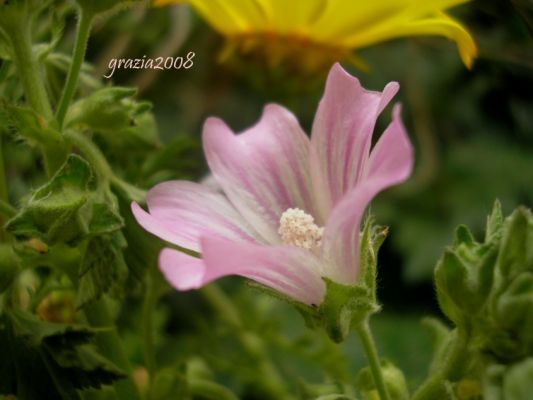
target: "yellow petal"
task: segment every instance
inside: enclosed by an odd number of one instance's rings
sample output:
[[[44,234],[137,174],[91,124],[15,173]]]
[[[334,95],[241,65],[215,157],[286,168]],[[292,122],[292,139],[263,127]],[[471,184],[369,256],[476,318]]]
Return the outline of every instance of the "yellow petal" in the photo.
[[[264,28],[265,24],[265,19],[264,12],[255,0],[239,0],[235,1],[219,0],[154,0],[154,5],[159,6],[171,4],[187,3],[194,7],[199,14],[216,30],[225,35],[237,35]]]
[[[265,12],[266,17],[268,21],[269,30],[281,33],[308,33],[310,28],[315,20],[319,18],[326,6],[328,0],[255,0],[259,4]]]
[[[378,29],[372,30],[365,32],[360,32],[345,38],[345,45],[352,47],[363,47],[367,46],[390,39],[401,37],[421,35],[437,35],[446,37],[456,42],[462,60],[467,67],[471,68],[473,61],[477,54],[477,48],[474,40],[468,31],[457,21],[444,13],[438,13],[434,16],[423,19],[401,23],[393,23],[382,26]]]

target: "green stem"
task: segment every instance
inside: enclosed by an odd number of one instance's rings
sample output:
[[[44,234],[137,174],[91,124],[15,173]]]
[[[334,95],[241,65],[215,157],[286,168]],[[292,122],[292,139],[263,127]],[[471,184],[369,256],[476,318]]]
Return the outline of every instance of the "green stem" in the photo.
[[[69,130],[64,133],[65,137],[71,144],[79,149],[87,159],[91,165],[96,171],[103,183],[107,183],[113,178],[113,172],[105,157],[97,146],[88,138],[84,135],[78,132]]]
[[[269,358],[262,341],[258,336],[253,333],[246,330],[237,309],[223,291],[214,284],[211,284],[204,287],[201,292],[214,310],[234,328],[238,338],[245,351],[254,359],[256,367],[261,378],[265,390],[274,398],[280,398],[287,399],[286,387],[279,373],[274,365]]]
[[[364,320],[355,328],[358,334],[362,345],[364,349],[367,360],[369,364],[372,375],[381,400],[391,400],[382,374],[381,365],[377,350],[370,330],[368,320]]]
[[[143,328],[144,356],[145,364],[149,377],[149,384],[147,394],[147,400],[151,400],[153,397],[153,383],[155,379],[156,367],[155,351],[153,334],[154,330],[153,325],[153,313],[159,297],[157,287],[156,277],[154,275],[155,268],[152,268],[147,275],[147,285],[143,308]]]
[[[467,346],[468,336],[466,332],[462,330],[457,330],[455,339],[451,345],[451,348],[447,357],[441,365],[440,369],[430,376],[418,389],[413,396],[411,400],[431,400],[443,397],[445,394],[444,382],[448,380],[454,380],[460,377],[465,364],[465,360],[468,356]]]
[[[104,297],[85,308],[85,314],[87,319],[91,326],[98,328],[106,328],[97,334],[95,340],[97,345],[103,354],[125,372],[128,376],[124,379],[117,382],[114,386],[116,392],[120,400],[140,400],[140,396],[131,377],[132,369],[129,361],[122,346],[122,342],[116,330],[115,324]]]
[[[18,74],[21,80],[25,93],[28,102],[33,109],[47,120],[49,120],[53,117],[53,113],[43,81],[39,64],[35,58],[32,47],[31,32],[31,23],[9,31],[9,36],[13,45],[13,60]]]
[[[9,218],[10,218],[16,215],[17,211],[17,210],[8,203],[5,201],[0,199],[0,215],[3,215]]]
[[[62,126],[69,106],[76,91],[79,76],[85,57],[86,52],[91,29],[91,26],[94,15],[86,12],[80,9],[78,19],[76,39],[72,60],[65,85],[60,99],[56,114],[59,125]]]
[[[49,122],[53,117],[53,113],[44,84],[40,66],[35,57],[33,52],[31,34],[31,24],[28,23],[14,29],[9,30],[9,34],[13,47],[13,61],[22,83],[27,101],[36,113]],[[66,149],[59,145],[47,145],[43,144],[41,149],[43,153],[45,168],[48,176],[51,176],[62,164],[66,157]]]
[[[8,204],[8,197],[5,170],[3,156],[3,148],[2,144],[3,136],[1,131],[0,134],[0,241],[5,239],[6,234],[3,227],[6,220],[3,216],[9,217],[13,215],[13,212],[17,212]]]

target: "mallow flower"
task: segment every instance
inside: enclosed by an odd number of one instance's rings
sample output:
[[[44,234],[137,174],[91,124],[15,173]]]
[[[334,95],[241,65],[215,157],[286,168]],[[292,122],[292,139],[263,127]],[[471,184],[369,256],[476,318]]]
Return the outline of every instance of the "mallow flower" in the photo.
[[[241,133],[236,134],[219,118],[208,118],[203,129],[203,146],[209,167],[220,188],[186,181],[162,182],[147,193],[148,212],[133,202],[132,210],[139,224],[153,234],[189,252],[182,252],[174,248],[163,248],[159,258],[160,269],[170,284],[179,290],[196,289],[227,275],[239,275],[253,280],[295,300],[313,306],[323,302],[326,292],[325,278],[344,285],[352,285],[358,281],[361,222],[368,204],[377,193],[408,178],[413,167],[413,149],[401,120],[399,104],[394,107],[391,122],[373,147],[372,136],[377,118],[399,89],[399,85],[392,81],[380,92],[365,90],[357,79],[348,74],[338,63],[330,69],[325,90],[314,119],[310,139],[304,132],[292,112],[276,104],[267,104],[258,123]],[[192,251],[198,253],[199,257],[191,256]]]

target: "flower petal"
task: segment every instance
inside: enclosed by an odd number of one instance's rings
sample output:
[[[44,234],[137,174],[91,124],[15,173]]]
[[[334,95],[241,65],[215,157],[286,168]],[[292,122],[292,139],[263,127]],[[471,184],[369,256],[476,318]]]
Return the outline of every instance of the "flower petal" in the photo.
[[[226,0],[155,0],[153,5],[160,6],[187,3],[194,7],[211,26],[219,32],[225,35],[231,35],[240,34],[248,31],[252,28],[256,29],[265,26],[265,17],[261,8],[252,1],[242,1],[235,4]]]
[[[278,105],[270,105],[265,108],[259,123],[237,136],[219,119],[209,117],[204,126],[203,139],[204,149],[209,166],[213,174],[234,206],[263,238],[270,243],[279,243],[278,227],[281,214],[288,208],[297,207],[309,213],[313,212],[312,206],[310,177],[308,171],[309,140],[300,127],[295,117],[288,111]]]
[[[326,276],[339,283],[356,282],[358,274],[359,248],[359,238],[361,221],[367,206],[374,196],[385,188],[401,183],[409,177],[412,170],[414,159],[412,146],[400,118],[400,106],[395,106],[393,113],[393,120],[382,135],[372,151],[369,161],[365,169],[364,178],[352,191],[345,196],[333,210],[325,228],[322,253],[326,263],[335,266],[326,272]]]
[[[160,267],[167,280],[175,287],[180,290],[185,290],[198,288],[212,281],[226,276],[235,275],[246,277],[269,287],[305,304],[320,304],[325,294],[325,285],[320,276],[318,260],[309,252],[295,247],[283,246],[266,246],[254,244],[234,242],[222,239],[204,238],[202,242],[202,259],[198,259],[171,249],[164,249],[160,256]]]
[[[240,241],[255,241],[259,240],[256,233],[251,229],[236,210],[232,206],[224,195],[209,187],[195,183],[184,181],[168,181],[160,184],[151,189],[147,194],[148,213],[135,203],[132,204],[132,211],[139,224],[148,231],[165,240],[184,248],[200,252],[200,236],[209,235]]]
[[[329,74],[324,95],[321,101],[313,124],[311,142],[311,172],[317,200],[319,201],[321,219],[325,219],[330,210],[342,197],[346,193],[355,186],[362,174],[364,164],[368,156],[372,134],[377,117],[398,91],[399,85],[394,82],[389,83],[382,92],[368,91],[362,88],[358,80],[347,73],[339,64],[335,64]]]

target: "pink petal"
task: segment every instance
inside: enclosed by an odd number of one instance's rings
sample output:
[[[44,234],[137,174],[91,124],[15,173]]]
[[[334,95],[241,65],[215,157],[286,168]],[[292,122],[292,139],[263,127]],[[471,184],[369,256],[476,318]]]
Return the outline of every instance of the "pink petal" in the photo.
[[[210,118],[205,122],[203,135],[204,149],[210,169],[230,200],[250,224],[270,243],[279,243],[279,236],[277,232],[280,216],[288,208],[297,207],[313,214],[308,163],[309,140],[292,114],[280,106],[270,105],[265,108],[259,123],[237,136],[220,119]]]
[[[368,155],[371,143],[372,134],[376,120],[379,115],[399,89],[399,85],[394,82],[389,83],[382,92],[368,91],[363,89],[358,79],[348,74],[339,64],[335,64],[330,71],[327,81],[324,95],[319,105],[315,118],[312,130],[311,147],[311,171],[319,203],[321,216],[325,218],[333,206],[349,191],[356,185],[362,174]]]
[[[294,299],[307,304],[320,304],[325,294],[325,285],[320,276],[319,263],[315,256],[305,250],[294,247],[284,246],[268,246],[246,243],[238,243],[222,239],[204,238],[202,242],[202,260],[184,254],[172,249],[164,249],[160,256],[160,267],[168,281],[179,290],[198,288],[212,281],[226,276],[237,275],[245,277],[265,285]]]
[[[326,272],[326,276],[338,282],[345,283],[356,282],[358,274],[360,225],[366,208],[374,196],[385,188],[401,183],[410,176],[414,160],[413,149],[400,117],[400,106],[395,106],[393,113],[393,120],[385,131],[372,151],[362,181],[335,206],[325,227],[323,243],[323,256],[328,264],[336,266]]]
[[[195,183],[184,181],[169,181],[157,185],[148,192],[147,201],[149,212],[144,211],[137,203],[132,203],[132,211],[139,224],[154,235],[181,247],[200,252],[200,237],[208,235],[215,237],[221,237],[239,241],[257,241],[257,234],[253,231],[229,202],[224,195],[209,187]]]

